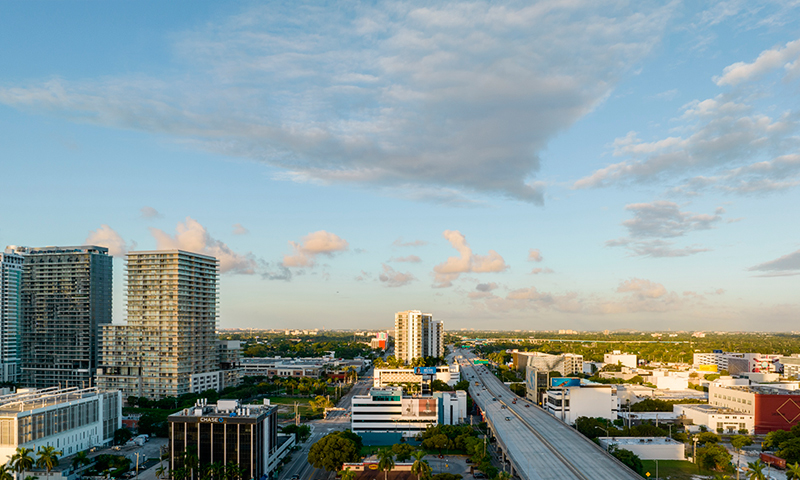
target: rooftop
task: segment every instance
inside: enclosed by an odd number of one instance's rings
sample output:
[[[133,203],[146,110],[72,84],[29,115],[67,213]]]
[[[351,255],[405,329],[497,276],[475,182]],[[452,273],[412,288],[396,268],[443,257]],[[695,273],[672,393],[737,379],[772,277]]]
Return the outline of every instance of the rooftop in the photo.
[[[96,387],[81,389],[76,387],[61,389],[57,387],[53,387],[45,389],[19,389],[16,393],[0,396],[0,416],[13,413],[28,411],[78,400],[89,397],[97,396],[99,392]]]
[[[201,399],[192,407],[183,409],[169,416],[194,417],[234,417],[257,418],[266,413],[271,409],[278,407],[273,407],[266,403],[263,405],[242,405],[239,400],[219,400],[217,404],[208,404],[205,399]]]
[[[706,413],[726,414],[741,415],[747,415],[740,411],[735,410],[723,407],[705,404],[680,404],[679,407],[686,408]]]
[[[600,437],[599,440],[609,443],[624,445],[643,444],[668,445],[682,445],[684,444],[668,437]]]

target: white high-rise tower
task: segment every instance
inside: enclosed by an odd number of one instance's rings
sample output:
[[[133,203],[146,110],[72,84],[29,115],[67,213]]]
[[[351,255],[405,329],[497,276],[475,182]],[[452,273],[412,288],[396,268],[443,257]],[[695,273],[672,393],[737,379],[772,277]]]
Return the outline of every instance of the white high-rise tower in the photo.
[[[395,356],[406,363],[410,363],[413,359],[423,357],[440,357],[444,355],[443,332],[443,322],[434,320],[432,314],[424,313],[418,310],[411,310],[396,313],[395,320]]]

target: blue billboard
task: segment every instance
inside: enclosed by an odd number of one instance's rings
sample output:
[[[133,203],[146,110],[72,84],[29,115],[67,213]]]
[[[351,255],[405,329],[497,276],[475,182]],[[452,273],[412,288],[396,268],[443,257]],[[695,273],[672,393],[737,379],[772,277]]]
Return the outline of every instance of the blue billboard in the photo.
[[[435,375],[436,373],[436,367],[414,367],[414,373],[417,375]]]
[[[550,384],[551,388],[558,388],[567,387],[580,386],[580,378],[564,377],[552,377],[550,380]]]

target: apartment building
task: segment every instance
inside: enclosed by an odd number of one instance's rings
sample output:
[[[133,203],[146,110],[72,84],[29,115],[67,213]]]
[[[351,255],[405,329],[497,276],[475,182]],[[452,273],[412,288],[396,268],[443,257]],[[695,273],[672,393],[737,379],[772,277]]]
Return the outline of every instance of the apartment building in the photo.
[[[126,256],[127,308],[127,324],[103,329],[101,367],[97,377],[98,387],[122,390],[124,396],[142,396],[154,399],[222,388],[225,376],[220,367],[220,355],[216,332],[218,312],[218,260],[213,257],[179,250],[130,252]]]
[[[15,383],[19,382],[20,366],[20,352],[21,292],[23,265],[23,257],[10,251],[0,254],[0,381]]]
[[[616,350],[611,353],[604,354],[604,363],[611,365],[620,365],[631,368],[638,368],[637,355],[633,354],[623,353],[618,350]]]
[[[572,384],[557,388],[551,388],[545,393],[543,408],[566,423],[573,424],[578,417],[601,417],[610,420],[617,420],[618,402],[615,386],[607,384],[593,384]]]
[[[424,313],[418,310],[408,310],[410,311],[397,312],[395,316],[395,356],[408,364],[415,358],[428,357],[440,357],[444,356],[443,322],[434,320],[432,314]]]
[[[373,381],[374,388],[382,388],[387,386],[396,385],[407,383],[421,383],[423,379],[422,371],[414,368],[382,368],[374,370]],[[454,386],[460,379],[460,368],[458,362],[451,365],[443,365],[435,367],[427,367],[434,370],[435,374],[425,374],[430,376],[432,380],[439,380],[446,383],[450,386]]]
[[[55,386],[84,388],[92,386],[98,362],[98,335],[102,326],[111,323],[112,300],[112,259],[107,248],[95,246],[28,247],[10,246],[6,250],[23,256],[23,267],[21,294],[21,383],[27,387],[44,388]]]

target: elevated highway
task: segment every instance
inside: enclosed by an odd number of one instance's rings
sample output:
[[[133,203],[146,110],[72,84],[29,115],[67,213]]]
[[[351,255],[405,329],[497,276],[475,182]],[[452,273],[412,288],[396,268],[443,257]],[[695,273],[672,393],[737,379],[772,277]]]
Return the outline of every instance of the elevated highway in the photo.
[[[524,480],[642,480],[640,476],[578,432],[535,405],[516,395],[486,368],[471,364],[475,357],[470,353],[458,352],[455,357],[462,365],[462,376],[470,382],[469,393],[482,411],[504,460],[510,463],[513,474]]]

